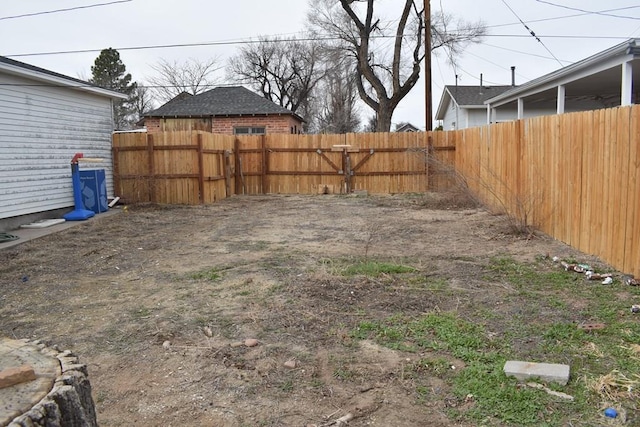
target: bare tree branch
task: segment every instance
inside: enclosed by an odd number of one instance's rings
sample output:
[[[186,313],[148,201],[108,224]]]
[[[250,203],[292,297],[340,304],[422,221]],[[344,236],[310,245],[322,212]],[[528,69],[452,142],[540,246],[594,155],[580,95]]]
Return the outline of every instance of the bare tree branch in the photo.
[[[385,24],[376,15],[374,8],[379,2],[373,0],[311,0],[311,12],[308,17],[310,24],[320,34],[329,34],[340,40],[331,47],[338,51],[342,51],[344,56],[353,60],[358,77],[356,84],[361,99],[376,112],[377,131],[390,131],[393,113],[400,102],[412,89],[419,79],[424,52],[424,36],[425,29],[424,10],[418,7],[415,0],[404,0],[396,25]],[[456,21],[456,31],[448,31],[448,26],[453,20],[451,15],[439,13],[432,16],[432,49],[445,48],[450,61],[454,61],[469,43],[477,42],[487,31],[482,23],[467,23],[463,21]],[[378,40],[393,37],[393,48],[388,48]]]
[[[195,59],[190,59],[181,63],[177,61],[172,62],[162,59],[155,65],[150,67],[158,74],[147,78],[150,86],[152,86],[159,101],[166,102],[183,92],[196,95],[212,88],[218,81],[214,74],[223,67],[217,65],[219,61],[216,57],[205,62],[201,62]]]
[[[229,60],[229,79],[251,86],[255,90],[261,93],[264,97],[281,106],[304,116],[316,85],[324,77],[324,69],[322,65],[322,51],[320,43],[305,41],[283,41],[277,38],[273,39],[262,38],[259,43],[246,46],[234,57]]]

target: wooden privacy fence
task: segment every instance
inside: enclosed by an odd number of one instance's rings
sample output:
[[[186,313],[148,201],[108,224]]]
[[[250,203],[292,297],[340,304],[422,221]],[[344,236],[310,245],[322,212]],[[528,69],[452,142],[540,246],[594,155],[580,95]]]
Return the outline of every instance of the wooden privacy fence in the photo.
[[[541,117],[452,132],[352,134],[342,135],[274,135],[238,137],[199,132],[127,133],[114,135],[113,142],[115,192],[129,202],[148,202],[188,204],[209,203],[234,194],[346,192],[362,189],[374,193],[420,192],[450,188],[458,176],[463,177],[470,190],[494,210],[502,211],[580,250],[598,256],[620,270],[640,276],[640,106]]]
[[[455,147],[455,163],[458,171],[465,177],[470,189],[488,205],[513,216],[582,251],[596,255],[620,270],[640,276],[640,106],[628,107],[540,117],[447,133]]]
[[[233,184],[232,159],[233,140],[220,135],[203,132],[177,132],[149,134],[138,132],[116,133],[113,137],[113,157],[114,187],[116,195],[131,203],[148,202],[174,204],[187,204],[210,203],[230,195]]]
[[[116,133],[113,137],[114,183],[116,194],[129,202],[150,202],[174,204],[188,204],[209,203],[236,194],[263,194],[267,193],[290,194],[349,193],[355,190],[366,190],[372,193],[396,193],[423,192],[429,189],[441,189],[450,185],[445,177],[438,176],[436,168],[429,167],[428,156],[438,156],[442,162],[453,162],[454,154],[447,138],[431,138],[427,133],[387,133],[328,135],[286,135],[238,136],[220,135],[199,131],[177,131],[153,133]]]

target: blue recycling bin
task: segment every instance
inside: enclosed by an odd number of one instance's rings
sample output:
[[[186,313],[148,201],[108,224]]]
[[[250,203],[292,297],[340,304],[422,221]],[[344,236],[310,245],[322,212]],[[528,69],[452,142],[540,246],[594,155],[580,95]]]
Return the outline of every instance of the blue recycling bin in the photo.
[[[106,178],[105,169],[96,169],[94,170],[83,170],[79,171],[80,183],[80,190],[81,196],[85,209],[98,213],[106,212],[108,209],[108,204]]]

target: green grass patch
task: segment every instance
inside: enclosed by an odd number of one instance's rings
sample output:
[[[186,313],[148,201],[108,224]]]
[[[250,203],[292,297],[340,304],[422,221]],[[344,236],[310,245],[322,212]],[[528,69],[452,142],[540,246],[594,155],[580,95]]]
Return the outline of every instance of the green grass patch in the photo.
[[[396,264],[387,262],[369,261],[363,261],[348,266],[341,272],[345,276],[349,276],[362,275],[370,277],[378,277],[384,274],[402,274],[415,272],[419,270],[409,266]]]
[[[141,306],[131,311],[131,316],[136,319],[145,319],[150,317],[152,313],[151,309],[147,307]]]
[[[211,268],[203,270],[190,274],[190,279],[198,280],[215,281],[221,278],[221,271],[217,268]]]
[[[422,357],[408,368],[410,377],[416,380],[416,396],[423,400],[426,390],[419,380],[420,375],[436,376],[446,381],[458,399],[464,400],[471,394],[474,404],[463,410],[453,409],[449,412],[452,417],[480,424],[525,425],[562,425],[568,420],[584,420],[587,413],[593,418],[599,414],[592,409],[599,405],[598,396],[589,390],[584,380],[586,372],[596,372],[586,369],[589,356],[584,353],[585,345],[594,340],[600,339],[613,344],[604,336],[593,336],[577,329],[575,324],[561,322],[521,327],[497,339],[489,339],[482,325],[461,318],[453,313],[430,313],[417,318],[411,318],[399,315],[378,321],[361,321],[351,334],[354,339],[369,339],[393,349],[439,355]],[[558,389],[574,396],[576,400],[570,404],[551,396],[542,391],[521,385],[515,379],[506,377],[503,372],[504,363],[513,356],[512,348],[524,338],[537,335],[541,337],[539,361],[576,363],[572,368],[572,380],[569,385]],[[613,356],[626,360],[615,365],[627,372],[638,372],[636,362],[630,363],[631,342],[637,341],[636,329],[632,325],[624,324],[629,329],[626,335],[627,351],[619,347]],[[448,356],[462,360],[466,366],[462,369],[452,370]],[[615,367],[608,364],[604,371],[608,372]],[[592,357],[592,362],[601,362],[601,358]]]
[[[538,290],[542,288],[547,289],[564,289],[568,286],[573,285],[584,277],[571,272],[567,272],[562,269],[554,270],[549,271],[540,261],[536,264],[532,265],[521,263],[516,261],[510,257],[494,257],[490,262],[485,279],[492,280],[499,278],[507,281],[515,286],[519,289],[525,289]]]

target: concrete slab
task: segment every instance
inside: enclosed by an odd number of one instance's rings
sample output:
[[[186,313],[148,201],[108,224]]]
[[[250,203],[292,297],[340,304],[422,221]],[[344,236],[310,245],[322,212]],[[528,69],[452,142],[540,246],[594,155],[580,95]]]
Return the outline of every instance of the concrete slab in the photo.
[[[95,221],[115,215],[120,214],[123,210],[118,208],[114,208],[102,213],[98,214],[91,218],[85,221],[68,221],[45,228],[19,228],[15,230],[8,231],[8,233],[19,237],[19,239],[7,242],[0,243],[0,250],[16,246],[26,242],[32,240],[51,234],[62,231],[75,226],[85,223]]]
[[[513,376],[520,380],[524,380],[535,377],[547,382],[554,382],[565,386],[568,382],[570,374],[570,369],[569,365],[559,364],[537,363],[533,362],[517,361],[507,361],[504,367],[504,371],[507,376]]]
[[[32,223],[26,224],[21,225],[20,228],[45,228],[60,224],[65,222],[65,220],[60,218],[55,218],[57,219],[46,219],[37,221]]]

